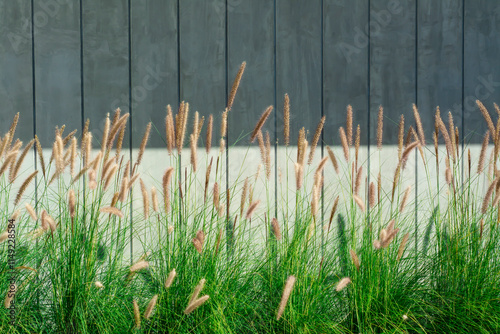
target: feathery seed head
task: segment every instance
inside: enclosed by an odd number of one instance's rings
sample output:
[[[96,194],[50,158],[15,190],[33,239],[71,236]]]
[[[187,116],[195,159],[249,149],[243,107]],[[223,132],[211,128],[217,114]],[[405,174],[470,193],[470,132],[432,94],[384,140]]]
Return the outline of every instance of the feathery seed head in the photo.
[[[276,319],[279,320],[283,314],[289,298],[293,288],[296,281],[296,277],[292,275],[287,278],[283,291],[281,300],[278,309]]]
[[[351,279],[348,277],[343,277],[338,283],[336,287],[336,291],[338,292],[344,289],[347,285],[351,283]]]
[[[177,275],[175,268],[173,269],[172,269],[167,278],[165,282],[165,288],[170,288],[176,275]]]

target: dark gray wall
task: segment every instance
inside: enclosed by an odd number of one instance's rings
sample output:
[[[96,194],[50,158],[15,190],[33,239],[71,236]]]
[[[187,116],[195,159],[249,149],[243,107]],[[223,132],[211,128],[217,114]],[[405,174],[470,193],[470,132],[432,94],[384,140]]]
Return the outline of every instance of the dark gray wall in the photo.
[[[374,143],[378,105],[383,104],[385,112],[384,143],[395,143],[398,115],[405,114],[407,127],[413,123],[411,104],[417,102],[430,140],[435,107],[439,105],[443,114],[451,111],[459,128],[465,129],[465,141],[480,142],[486,126],[473,101],[480,98],[493,113],[493,101],[499,101],[500,73],[500,4],[493,0],[407,0],[372,0],[368,1],[332,0],[293,1],[287,0],[215,0],[211,1],[177,0],[32,0],[0,0],[0,131],[6,131],[14,114],[20,111],[21,119],[18,135],[25,141],[37,133],[44,145],[50,145],[54,135],[54,126],[64,124],[70,129],[81,128],[85,119],[90,119],[94,137],[99,141],[105,115],[117,107],[132,114],[126,145],[138,146],[147,122],[154,121],[150,147],[164,146],[164,120],[166,104],[171,104],[175,111],[181,99],[190,102],[192,112],[197,110],[206,117],[213,112],[217,129],[231,84],[241,62],[246,61],[247,67],[240,90],[229,118],[229,145],[251,130],[257,118],[268,105],[276,105],[278,112],[265,126],[281,143],[283,94],[290,93],[292,115],[291,142],[295,143],[298,130],[304,125],[311,133],[322,115],[327,115],[324,140],[328,144],[339,144],[337,128],[345,123],[345,105],[353,104],[356,123],[362,127],[362,144]],[[249,139],[245,138],[237,143],[247,144]]]

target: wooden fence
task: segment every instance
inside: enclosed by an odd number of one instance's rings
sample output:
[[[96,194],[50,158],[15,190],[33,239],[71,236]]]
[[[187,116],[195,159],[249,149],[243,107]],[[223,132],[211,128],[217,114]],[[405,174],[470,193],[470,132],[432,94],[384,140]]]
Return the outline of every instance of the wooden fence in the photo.
[[[362,144],[373,143],[378,106],[383,104],[385,112],[385,142],[395,143],[398,115],[405,114],[408,126],[413,122],[411,104],[418,104],[426,131],[431,132],[435,107],[439,105],[443,114],[450,109],[465,142],[480,142],[486,127],[473,101],[480,98],[491,111],[497,98],[500,84],[500,3],[492,0],[367,0],[363,1],[341,0],[219,0],[207,1],[179,0],[0,0],[0,131],[5,132],[15,112],[21,112],[19,135],[25,140],[37,134],[44,145],[51,145],[55,125],[65,124],[70,129],[80,129],[88,117],[97,140],[106,114],[118,107],[131,114],[131,126],[126,138],[127,145],[137,147],[147,122],[152,121],[159,130],[152,135],[150,145],[156,147],[164,146],[163,121],[167,103],[175,108],[181,100],[189,101],[192,111],[197,110],[203,115],[214,114],[217,119],[224,108],[228,89],[241,62],[247,61],[247,69],[229,120],[229,145],[233,145],[241,135],[249,132],[260,114],[268,105],[275,105],[278,111],[276,121],[269,122],[267,129],[279,139],[282,126],[281,113],[284,93],[289,93],[292,107],[292,138],[296,138],[300,126],[313,131],[321,116],[326,115],[325,144],[339,144],[337,128],[344,123],[346,104],[353,104],[356,122],[362,126]]]
[[[384,105],[384,143],[396,143],[399,115],[404,114],[407,128],[413,123],[412,103],[417,103],[427,135],[433,131],[435,106],[440,106],[442,114],[451,111],[463,144],[480,142],[487,127],[474,102],[479,98],[492,111],[494,101],[499,102],[500,70],[500,3],[493,0],[309,0],[197,0],[0,0],[0,133],[7,131],[14,113],[21,112],[17,134],[25,143],[36,134],[44,146],[51,147],[55,126],[65,124],[68,129],[82,129],[86,119],[90,119],[93,136],[99,142],[106,114],[118,107],[131,114],[130,125],[125,140],[125,148],[138,147],[147,123],[152,120],[154,127],[149,147],[163,147],[165,107],[170,103],[175,110],[181,100],[189,102],[191,111],[198,110],[204,117],[214,113],[216,125],[226,104],[229,89],[241,62],[246,61],[247,67],[234,106],[229,115],[228,158],[235,145],[248,144],[248,135],[264,108],[273,104],[277,110],[264,128],[281,144],[283,96],[288,93],[291,100],[291,136],[294,143],[302,125],[311,133],[322,116],[326,116],[323,144],[339,145],[338,127],[344,125],[346,105],[353,105],[355,125],[361,124],[361,145],[375,145],[378,105]],[[417,222],[418,191],[415,187],[415,222]],[[415,168],[415,185],[419,183]]]

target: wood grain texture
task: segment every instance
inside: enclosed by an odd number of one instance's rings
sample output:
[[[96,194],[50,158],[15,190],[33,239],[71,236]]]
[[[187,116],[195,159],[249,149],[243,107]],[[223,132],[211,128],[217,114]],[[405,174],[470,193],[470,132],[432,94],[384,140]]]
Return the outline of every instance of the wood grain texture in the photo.
[[[229,118],[229,138],[231,144],[238,142],[238,138],[242,138],[240,144],[244,145],[249,142],[248,135],[252,130],[261,114],[268,105],[274,105],[274,10],[272,1],[260,0],[251,2],[238,0],[228,1],[228,75],[229,91],[242,61],[247,61],[246,69],[238,90]],[[274,130],[274,126],[270,127],[269,124],[273,123],[275,119],[270,119],[266,130]]]
[[[104,128],[106,114],[110,113],[112,118],[114,110],[119,107],[123,114],[130,111],[129,104],[128,45],[128,9],[126,0],[118,0],[104,1],[93,0],[84,2],[83,11],[84,69],[85,119],[90,119],[90,129],[93,135],[95,146],[100,142]],[[123,146],[129,148],[129,127],[125,135]]]
[[[368,3],[359,3],[355,6],[348,0],[337,1],[327,0],[324,5],[324,107],[327,120],[325,124],[325,140],[328,145],[340,145],[338,130],[340,126],[345,126],[347,105],[351,104],[354,112],[353,123],[361,125],[361,143],[366,144],[368,139],[367,134],[368,120],[367,116],[368,86],[368,38],[366,33],[368,25]],[[374,127],[372,123],[372,132]]]
[[[479,1],[465,1],[465,37],[464,72],[465,76],[464,113],[467,136],[466,141],[480,143],[487,128],[486,124],[475,103],[476,98],[481,100],[488,110],[494,123],[498,117],[492,103],[500,103],[500,69],[498,57],[500,53],[500,4],[495,1],[479,0]]]
[[[221,116],[226,104],[225,95],[225,1],[220,0],[203,2],[188,0],[180,2],[180,81],[180,99],[190,103],[190,117],[188,129],[192,123],[192,118],[195,111],[199,111],[200,115],[208,119],[209,114],[214,114],[214,134],[213,145],[217,145],[220,138],[219,133]],[[173,105],[175,111],[178,105]]]
[[[55,138],[54,130],[56,126],[61,126],[65,124],[69,131],[81,128],[80,87],[80,49],[79,8],[78,2],[68,1],[48,1],[34,0],[35,47],[36,95],[36,132],[43,146],[50,146]]]
[[[371,4],[371,21],[370,25],[371,51],[371,124],[377,124],[378,109],[381,104],[384,108],[384,120],[383,143],[397,144],[397,131],[400,114],[405,114],[406,124],[414,124],[412,108],[412,103],[415,103],[415,43],[415,0],[409,1],[388,1],[373,0]],[[371,131],[370,143],[375,143],[376,131]]]
[[[418,99],[417,103],[427,140],[431,142],[436,107],[439,106],[444,120],[448,119],[447,113],[451,110],[455,126],[462,130],[461,90],[462,78],[462,10],[461,1],[442,1],[420,0],[418,4]]]
[[[289,93],[292,107],[291,143],[295,140],[300,126],[313,131],[319,119],[321,104],[321,75],[324,80],[324,111],[327,116],[325,139],[330,144],[338,142],[337,128],[345,123],[345,106],[351,103],[354,108],[355,122],[362,125],[362,142],[366,143],[367,126],[371,124],[370,141],[374,141],[378,105],[383,104],[385,111],[384,143],[395,143],[398,115],[404,112],[409,125],[413,120],[410,104],[417,101],[426,131],[430,128],[435,107],[439,105],[444,114],[451,109],[457,126],[461,127],[462,58],[464,65],[466,140],[478,144],[487,128],[475,104],[476,99],[482,100],[494,116],[493,102],[497,101],[500,73],[497,57],[500,50],[499,5],[490,0],[465,1],[465,18],[462,18],[462,1],[442,1],[420,0],[416,11],[415,2],[371,0],[369,28],[367,3],[331,0],[305,2],[276,0],[276,14],[273,1],[216,0],[211,2],[181,1],[177,18],[177,1],[132,1],[131,16],[132,88],[132,133],[140,135],[149,119],[159,126],[163,123],[166,103],[171,103],[175,111],[180,100],[189,101],[193,112],[199,110],[202,115],[214,114],[217,134],[222,113],[226,104],[226,79],[230,86],[240,63],[247,60],[247,69],[230,117],[230,145],[234,144],[239,136],[250,132],[257,115],[276,100],[278,114],[282,109],[284,92]],[[52,141],[54,126],[64,124],[69,128],[81,128],[79,2],[66,0],[34,0],[37,131],[45,146]],[[128,0],[83,1],[84,93],[84,118],[90,117],[95,140],[101,137],[105,114],[119,107],[125,112],[129,112],[128,43]],[[29,1],[0,1],[0,102],[2,106],[0,127],[5,128],[17,111],[21,112],[22,125],[18,134],[25,140],[32,137],[31,95],[31,10]],[[366,115],[368,60],[371,70],[371,116],[369,122]],[[418,17],[418,76],[415,76],[415,21]],[[163,146],[163,138],[154,130],[150,143],[152,147]],[[465,19],[465,54],[462,56],[462,19]],[[324,72],[321,73],[321,29],[324,45]],[[276,56],[274,50],[274,21],[276,15],[277,32]],[[177,37],[180,41],[180,68],[177,63]],[[275,55],[277,87],[274,97],[274,59]],[[283,131],[282,117],[278,116],[278,135]],[[371,54],[368,58],[368,29],[370,33]],[[418,83],[418,101],[415,100],[415,83]],[[265,129],[275,132],[271,121]],[[226,44],[226,5],[228,19]],[[177,86],[179,68],[181,85]]]
[[[317,0],[305,2],[277,0],[277,73],[277,104],[278,110],[282,110],[284,93],[288,93],[290,97],[290,139],[291,143],[296,143],[300,127],[304,127],[309,131],[308,140],[311,141],[317,124],[321,117],[321,2]],[[278,130],[283,128],[282,118],[278,118]]]
[[[20,138],[23,142],[28,142],[33,136],[33,114],[32,91],[32,68],[31,63],[32,59],[31,48],[31,10],[29,2],[9,1],[2,1],[0,4],[0,104],[1,108],[0,115],[0,133],[3,135],[9,128],[15,113],[20,112],[20,120],[16,132],[16,136]]]
[[[132,1],[131,15],[132,19],[132,74],[133,120],[132,135],[134,148],[139,146],[147,123],[151,121],[153,125],[149,141],[148,147],[165,147],[165,128],[164,121],[167,103],[176,106],[179,100],[177,85],[178,72],[177,55],[177,1],[173,0],[166,1],[162,0],[148,1],[147,0]]]

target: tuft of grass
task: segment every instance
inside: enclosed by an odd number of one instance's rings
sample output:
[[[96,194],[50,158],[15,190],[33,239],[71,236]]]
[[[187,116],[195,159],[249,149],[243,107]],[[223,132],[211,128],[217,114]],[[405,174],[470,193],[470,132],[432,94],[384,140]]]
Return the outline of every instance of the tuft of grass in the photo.
[[[294,168],[294,175],[284,168],[276,205],[270,195],[273,186],[269,134],[264,138],[262,127],[274,107],[268,107],[246,139],[258,139],[265,173],[261,178],[260,165],[255,176],[241,173],[227,185],[222,162],[223,150],[211,150],[213,115],[206,121],[206,158],[197,155],[198,139],[202,136],[204,119],[195,112],[190,143],[191,161],[180,159],[189,117],[189,103],[182,102],[175,117],[167,106],[165,137],[168,164],[163,175],[153,175],[153,186],[141,170],[152,125],[147,125],[136,161],[127,161],[120,149],[129,115],[117,110],[112,118],[106,117],[105,132],[97,151],[92,150],[93,135],[88,121],[79,140],[75,132],[64,135],[64,126],[56,128],[52,156],[47,160],[37,137],[25,145],[14,137],[19,114],[0,142],[0,286],[5,305],[0,312],[0,333],[334,333],[500,333],[500,241],[499,220],[500,184],[496,167],[500,145],[500,120],[495,126],[484,105],[478,103],[489,128],[475,167],[468,151],[467,162],[457,148],[457,130],[450,113],[446,125],[436,111],[434,133],[434,151],[427,148],[417,108],[412,107],[417,126],[406,131],[401,117],[394,171],[381,166],[368,170],[359,154],[360,126],[356,131],[353,157],[353,108],[348,106],[345,127],[339,128],[341,147],[327,147],[328,156],[315,163],[314,157],[326,119],[320,119],[309,148],[306,129],[301,128],[297,142],[297,159],[289,144],[289,124],[285,127],[286,163]],[[419,196],[418,222],[412,205],[412,186],[405,183],[405,168],[415,156],[422,165],[428,187]],[[226,136],[227,117],[246,66],[242,63],[223,114],[221,138]],[[22,167],[28,152],[36,148],[42,172],[26,172]],[[383,109],[379,108],[376,154],[391,147],[382,147]],[[284,122],[291,120],[288,94],[285,95]],[[11,261],[9,241],[15,237],[16,247],[15,261]],[[364,173],[377,175],[377,182],[364,182]],[[12,301],[16,304],[14,326],[9,318]],[[240,162],[242,171],[247,169],[247,157]],[[438,146],[439,135],[445,142],[444,150]],[[13,271],[16,275],[15,283],[9,280]],[[30,189],[36,184],[37,197]],[[335,158],[343,153],[345,162]]]

